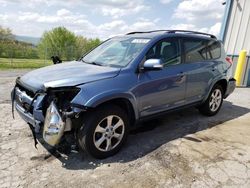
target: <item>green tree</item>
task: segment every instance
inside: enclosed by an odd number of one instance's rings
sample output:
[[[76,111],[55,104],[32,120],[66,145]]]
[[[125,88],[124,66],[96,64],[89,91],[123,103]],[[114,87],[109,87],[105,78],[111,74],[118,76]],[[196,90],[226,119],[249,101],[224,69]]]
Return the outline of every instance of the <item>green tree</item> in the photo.
[[[87,43],[86,50],[86,52],[88,52],[96,47],[101,43],[100,39],[96,38],[94,39],[89,39]]]
[[[101,43],[100,39],[96,38],[97,39],[88,39],[84,37],[80,36],[77,36],[76,45],[75,55],[76,59],[78,59],[90,51]]]
[[[39,56],[42,58],[47,57],[45,58],[50,58],[51,56],[56,55],[60,57],[61,59],[65,60],[69,60],[74,58],[74,51],[76,47],[76,37],[74,33],[68,30],[64,27],[58,27],[51,30],[52,31],[44,32],[44,33],[40,42],[38,46],[39,52]]]
[[[78,59],[84,54],[85,54],[97,46],[101,43],[100,39],[96,38],[97,39],[88,39],[82,36],[77,36],[72,32],[63,27],[59,27],[55,28],[50,31],[44,32],[39,44],[38,45],[38,49],[40,58],[49,58],[56,55],[60,57],[63,60],[69,60]]]
[[[15,44],[14,43],[14,37],[10,29],[8,28],[3,28],[1,25],[0,27],[0,57],[13,57]]]
[[[4,28],[0,26],[0,57],[11,58],[38,58],[37,47],[32,44],[15,40],[15,38],[12,32],[9,28]]]
[[[14,37],[11,30],[8,28],[3,28],[1,25],[0,27],[0,40],[14,40]]]

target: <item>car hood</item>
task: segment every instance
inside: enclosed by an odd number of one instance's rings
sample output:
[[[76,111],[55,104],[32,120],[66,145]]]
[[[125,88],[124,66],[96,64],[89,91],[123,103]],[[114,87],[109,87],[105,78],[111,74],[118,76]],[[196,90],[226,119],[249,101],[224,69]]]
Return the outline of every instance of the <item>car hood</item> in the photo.
[[[54,88],[55,87],[61,87],[74,86],[103,79],[111,78],[116,76],[119,74],[120,68],[107,67],[83,63],[83,62],[74,61],[70,62],[53,65],[35,70],[30,72],[19,78],[18,82],[23,85],[34,91],[40,90],[41,89],[45,90],[50,87]]]

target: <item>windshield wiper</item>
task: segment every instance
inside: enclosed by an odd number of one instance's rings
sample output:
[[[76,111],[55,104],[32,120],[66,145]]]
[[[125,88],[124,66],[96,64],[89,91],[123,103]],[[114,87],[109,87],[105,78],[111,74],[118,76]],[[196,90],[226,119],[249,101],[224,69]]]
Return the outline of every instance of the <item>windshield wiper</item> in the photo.
[[[100,63],[96,62],[90,62],[89,64],[97,65],[100,66],[104,66]]]
[[[80,60],[85,63],[94,65],[103,66],[103,64],[96,62],[87,62],[82,59]]]

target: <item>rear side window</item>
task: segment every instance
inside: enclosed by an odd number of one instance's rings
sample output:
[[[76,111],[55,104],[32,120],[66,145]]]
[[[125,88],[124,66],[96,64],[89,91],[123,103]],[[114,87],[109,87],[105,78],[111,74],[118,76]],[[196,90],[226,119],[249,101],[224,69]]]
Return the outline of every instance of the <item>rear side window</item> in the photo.
[[[216,41],[210,41],[208,42],[207,51],[207,59],[216,59],[220,58],[221,54],[221,46],[220,42]]]
[[[187,63],[200,61],[211,60],[220,58],[221,54],[221,46],[220,42],[216,41],[203,40],[195,39],[184,39],[183,43],[185,54],[185,62],[187,62]]]
[[[184,43],[185,58],[185,62],[191,62],[202,61],[206,60],[206,51],[207,42],[202,40],[199,40],[185,39],[183,45]]]

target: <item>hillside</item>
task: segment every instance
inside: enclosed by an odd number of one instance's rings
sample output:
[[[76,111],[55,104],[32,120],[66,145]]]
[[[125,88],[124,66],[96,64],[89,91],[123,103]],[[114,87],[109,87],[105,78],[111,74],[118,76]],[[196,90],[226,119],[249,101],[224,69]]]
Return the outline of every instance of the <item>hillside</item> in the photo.
[[[40,38],[37,37],[23,36],[16,35],[14,36],[16,40],[24,42],[34,44],[32,45],[37,45],[39,42]]]

